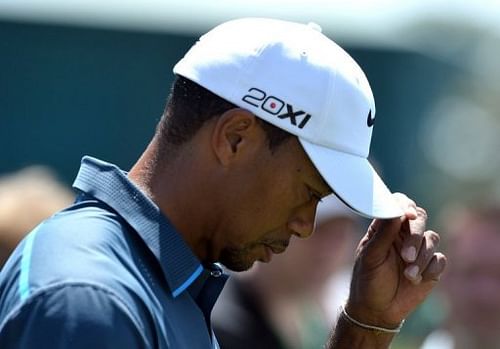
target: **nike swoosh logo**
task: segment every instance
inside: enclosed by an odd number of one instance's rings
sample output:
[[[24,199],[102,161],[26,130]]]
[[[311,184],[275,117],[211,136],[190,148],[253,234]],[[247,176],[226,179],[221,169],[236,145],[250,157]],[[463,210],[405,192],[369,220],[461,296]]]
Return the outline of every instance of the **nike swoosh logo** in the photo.
[[[371,108],[368,114],[367,121],[367,125],[368,127],[372,127],[373,126],[375,121],[375,117],[372,117],[372,115]]]

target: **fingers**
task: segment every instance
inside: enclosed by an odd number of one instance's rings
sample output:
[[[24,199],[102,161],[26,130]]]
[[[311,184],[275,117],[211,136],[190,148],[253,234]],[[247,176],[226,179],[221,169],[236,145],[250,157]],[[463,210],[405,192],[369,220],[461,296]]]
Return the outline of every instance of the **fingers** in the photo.
[[[415,202],[407,196],[405,194],[401,193],[397,192],[399,193],[394,193],[393,196],[399,204],[404,211],[405,212],[405,216],[406,218],[411,220],[417,218],[417,206]]]
[[[360,248],[364,250],[369,244],[369,248],[365,249],[365,256],[370,263],[378,264],[380,260],[385,259],[389,250],[391,249],[393,243],[396,239],[401,228],[401,223],[399,218],[386,220],[374,219],[368,229],[367,233],[360,243]]]
[[[423,283],[438,281],[446,267],[447,261],[445,256],[437,250],[440,242],[440,237],[436,232],[426,229],[428,217],[426,211],[405,195],[397,192],[394,196],[404,210],[404,215],[394,219],[377,219],[373,220],[366,234],[358,247],[358,256],[362,256],[365,265],[374,266],[383,266],[390,260],[391,252],[402,268],[403,274],[402,276],[415,285]]]
[[[422,274],[422,281],[439,281],[440,278],[445,269],[447,264],[447,260],[446,256],[438,252],[433,255],[433,257],[427,267]]]
[[[426,229],[428,215],[424,209],[417,206],[415,202],[403,194],[399,193],[393,195],[405,211],[405,216],[393,219],[376,219],[372,221],[367,233],[358,247],[358,252],[363,251],[365,260],[375,266],[385,259],[389,250],[395,247],[404,263],[404,277],[414,284],[429,280],[438,280],[446,265],[446,257],[437,251],[440,239],[437,233]]]
[[[444,269],[446,262],[446,258],[440,253],[436,252],[440,239],[437,233],[429,230],[424,232],[422,242],[418,251],[418,254],[412,263],[407,265],[404,271],[405,277],[415,284],[419,284],[423,279],[428,280],[438,278]]]
[[[410,263],[415,262],[421,250],[428,216],[425,210],[420,207],[416,207],[417,217],[413,220],[409,220],[407,224],[403,226],[402,231],[404,235],[403,240],[401,251],[401,256],[405,262]],[[437,234],[433,233],[439,238]]]
[[[416,220],[418,217],[416,203],[404,194],[400,193],[395,193],[393,195],[405,212],[405,216],[392,219],[374,219],[370,225],[367,233],[359,246],[363,248],[368,243],[373,246],[372,253],[376,259],[379,255],[384,257],[396,239],[399,232],[403,229],[402,225],[407,223],[408,220]],[[407,232],[415,231],[415,234],[421,236],[413,239],[408,243],[416,243],[420,244],[422,238],[423,230],[420,226],[425,227],[426,215],[422,222],[418,222],[413,229],[406,229]],[[416,252],[415,255],[412,261],[416,258]]]
[[[418,284],[424,281],[435,280],[437,281],[444,270],[446,266],[446,257],[441,253],[437,252],[440,240],[439,235],[435,232],[430,230],[426,230],[426,226],[428,215],[424,209],[415,205],[416,217],[413,219],[409,218],[401,227],[402,246],[400,251],[402,260],[407,263],[404,273],[405,277],[414,284]],[[405,200],[403,196],[401,200]],[[409,203],[409,199],[405,201]]]

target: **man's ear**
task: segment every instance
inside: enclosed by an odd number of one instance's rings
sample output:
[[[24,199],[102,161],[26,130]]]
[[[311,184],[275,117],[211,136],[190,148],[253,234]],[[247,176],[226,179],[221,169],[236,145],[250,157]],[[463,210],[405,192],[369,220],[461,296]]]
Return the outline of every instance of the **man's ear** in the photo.
[[[217,120],[213,129],[211,141],[215,156],[219,159],[219,162],[225,166],[236,159],[252,151],[253,147],[257,146],[259,142],[262,142],[263,130],[258,124],[256,117],[249,111],[239,108],[233,108],[223,113]]]

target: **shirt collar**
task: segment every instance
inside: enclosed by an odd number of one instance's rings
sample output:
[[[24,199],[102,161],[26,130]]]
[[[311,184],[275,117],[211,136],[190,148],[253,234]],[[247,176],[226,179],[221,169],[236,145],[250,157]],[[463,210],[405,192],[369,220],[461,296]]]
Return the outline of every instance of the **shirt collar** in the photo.
[[[185,290],[202,274],[203,266],[183,239],[153,201],[148,198],[117,166],[85,155],[82,160],[79,172],[73,184],[74,187],[92,196],[108,205],[127,221],[145,242],[159,262],[172,294],[174,298]]]

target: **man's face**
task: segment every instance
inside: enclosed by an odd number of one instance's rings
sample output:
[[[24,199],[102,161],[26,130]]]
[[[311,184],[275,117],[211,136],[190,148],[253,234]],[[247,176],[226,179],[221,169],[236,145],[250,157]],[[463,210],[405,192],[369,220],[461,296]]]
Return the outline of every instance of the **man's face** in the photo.
[[[273,253],[280,253],[284,251],[293,235],[304,238],[310,235],[314,226],[315,211],[319,198],[328,194],[330,190],[310,161],[297,139],[293,137],[271,152],[265,141],[258,151],[244,167],[234,173],[236,186],[227,184],[231,191],[227,196],[227,218],[219,236],[222,246],[219,261],[231,270],[240,271],[249,269],[255,261],[270,262]]]

